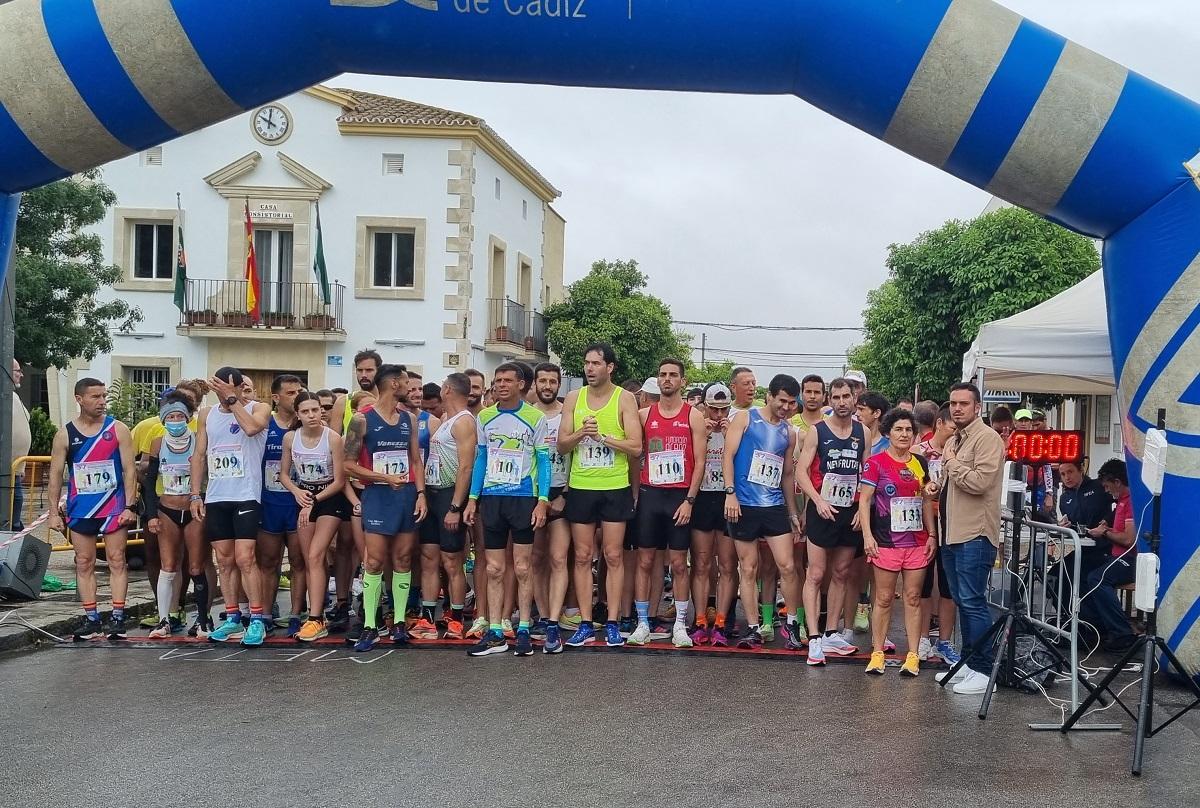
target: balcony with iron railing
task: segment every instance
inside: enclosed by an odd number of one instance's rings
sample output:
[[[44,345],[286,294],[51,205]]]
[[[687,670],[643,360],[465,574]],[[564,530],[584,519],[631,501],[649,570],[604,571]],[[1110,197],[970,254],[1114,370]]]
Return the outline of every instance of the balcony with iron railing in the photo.
[[[179,333],[192,336],[207,336],[282,337],[323,340],[328,336],[344,336],[343,306],[346,288],[340,283],[330,284],[330,304],[324,304],[319,283],[262,282],[257,289],[261,315],[257,323],[250,313],[247,304],[248,280],[188,279],[186,286],[185,304],[180,316]]]
[[[527,309],[521,304],[508,298],[487,300],[488,308],[488,318],[485,351],[512,355],[541,361],[547,358],[546,323],[543,313]]]

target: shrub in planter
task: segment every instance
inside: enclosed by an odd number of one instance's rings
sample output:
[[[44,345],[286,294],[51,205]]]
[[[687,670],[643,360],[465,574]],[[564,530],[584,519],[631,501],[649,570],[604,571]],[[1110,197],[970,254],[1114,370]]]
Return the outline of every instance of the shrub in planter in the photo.
[[[333,330],[335,327],[335,321],[333,315],[322,313],[311,313],[304,316],[305,327],[311,330]]]
[[[210,326],[216,324],[218,316],[214,310],[208,309],[203,310],[193,311],[188,311],[186,317],[188,325],[203,325]]]
[[[223,324],[230,327],[248,327],[252,325],[252,320],[249,313],[242,311],[225,311],[222,316]]]

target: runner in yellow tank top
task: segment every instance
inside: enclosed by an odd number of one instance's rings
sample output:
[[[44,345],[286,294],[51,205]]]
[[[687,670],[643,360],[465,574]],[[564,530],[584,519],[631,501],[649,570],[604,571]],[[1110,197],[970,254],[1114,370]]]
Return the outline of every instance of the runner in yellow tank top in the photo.
[[[629,470],[630,459],[639,457],[642,450],[642,430],[636,402],[632,394],[615,386],[611,381],[616,362],[611,346],[597,343],[584,351],[584,371],[588,386],[568,394],[564,404],[556,450],[561,453],[572,452],[572,464],[564,517],[570,522],[575,555],[574,580],[577,593],[592,592],[591,560],[593,553],[597,523],[601,526],[602,547],[607,567],[606,594],[611,616],[616,617],[615,605],[620,604],[624,578],[623,551],[626,522],[634,512]],[[592,603],[590,597],[580,596],[581,628],[565,643],[573,648],[589,644],[596,640],[592,624]],[[605,625],[605,643],[611,647],[624,644],[614,619]]]

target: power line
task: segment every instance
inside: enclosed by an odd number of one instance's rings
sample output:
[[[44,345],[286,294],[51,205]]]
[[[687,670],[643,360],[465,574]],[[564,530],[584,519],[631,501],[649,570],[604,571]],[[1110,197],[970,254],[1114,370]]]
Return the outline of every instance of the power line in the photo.
[[[801,326],[781,326],[754,324],[739,324],[676,320],[672,320],[672,324],[708,327],[736,331],[757,330],[795,332],[859,332],[865,330],[860,327],[823,327]]]
[[[749,349],[733,349],[707,346],[703,346],[704,350],[721,353],[760,356],[797,357],[809,357],[830,359],[832,358],[845,359],[845,352],[808,353],[802,352],[764,351]],[[701,350],[702,346],[688,346],[693,350]]]

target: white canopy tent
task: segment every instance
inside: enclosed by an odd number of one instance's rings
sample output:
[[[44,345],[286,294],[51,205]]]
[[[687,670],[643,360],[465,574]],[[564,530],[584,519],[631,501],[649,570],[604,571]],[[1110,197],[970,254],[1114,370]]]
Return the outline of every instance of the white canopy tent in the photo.
[[[964,354],[963,378],[970,380],[983,370],[983,382],[988,389],[1073,395],[1113,395],[1115,384],[1106,316],[1106,299],[1101,271],[1097,271],[1074,286],[1032,308],[1009,317],[984,324],[969,350]]]

